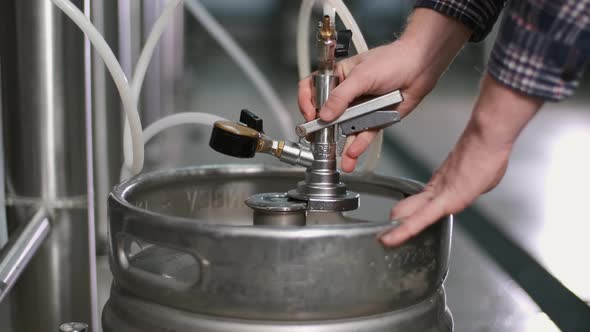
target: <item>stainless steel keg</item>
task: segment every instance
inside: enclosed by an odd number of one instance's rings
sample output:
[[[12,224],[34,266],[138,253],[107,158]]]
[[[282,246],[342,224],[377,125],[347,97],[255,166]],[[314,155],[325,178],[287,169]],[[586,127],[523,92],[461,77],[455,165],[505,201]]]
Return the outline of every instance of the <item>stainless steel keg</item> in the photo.
[[[377,234],[395,226],[388,218],[391,205],[402,198],[420,191],[423,185],[410,180],[377,176],[344,176],[343,181],[361,196],[361,207],[355,211],[343,213],[319,213],[308,215],[307,226],[253,225],[253,212],[244,202],[251,195],[264,192],[285,192],[304,177],[304,169],[257,166],[230,165],[180,169],[144,174],[118,185],[109,196],[111,265],[114,278],[111,296],[103,312],[104,332],[151,331],[341,331],[437,331],[452,331],[452,319],[446,306],[442,284],[447,272],[451,226],[451,216],[437,223],[402,246],[395,248],[384,247],[377,240]]]

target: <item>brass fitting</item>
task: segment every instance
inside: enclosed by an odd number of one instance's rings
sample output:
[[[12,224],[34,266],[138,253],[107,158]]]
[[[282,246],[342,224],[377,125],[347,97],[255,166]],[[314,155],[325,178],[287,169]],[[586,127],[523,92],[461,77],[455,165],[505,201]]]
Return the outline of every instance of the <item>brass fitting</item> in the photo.
[[[330,16],[326,15],[325,15],[322,20],[322,26],[319,32],[320,38],[325,41],[328,41],[334,38],[335,32],[332,26]]]

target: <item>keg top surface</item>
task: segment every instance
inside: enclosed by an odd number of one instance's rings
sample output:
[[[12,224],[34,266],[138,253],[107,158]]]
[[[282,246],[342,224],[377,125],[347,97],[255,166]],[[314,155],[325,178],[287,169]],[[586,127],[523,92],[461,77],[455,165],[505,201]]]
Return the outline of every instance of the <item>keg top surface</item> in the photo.
[[[232,228],[237,232],[248,231],[246,226],[252,226],[252,210],[244,203],[251,195],[268,192],[286,192],[304,178],[304,169],[292,167],[277,167],[261,165],[212,165],[159,171],[142,174],[123,182],[115,187],[109,197],[109,209],[122,209],[127,214],[142,218],[147,223],[161,222],[164,218],[167,225],[180,227],[221,228]],[[396,225],[388,218],[391,205],[401,199],[418,192],[423,188],[423,184],[411,180],[374,175],[362,176],[354,175],[343,175],[343,180],[353,190],[361,194],[361,207],[356,211],[346,213],[341,222],[328,225],[308,225],[303,229],[290,229],[294,232],[335,229],[350,228],[364,229]],[[364,215],[367,211],[373,214],[377,207],[383,213],[378,218],[368,219]],[[264,231],[265,226],[256,226],[257,231]],[[268,200],[267,205],[272,209],[272,200]],[[277,229],[268,229],[271,233]]]

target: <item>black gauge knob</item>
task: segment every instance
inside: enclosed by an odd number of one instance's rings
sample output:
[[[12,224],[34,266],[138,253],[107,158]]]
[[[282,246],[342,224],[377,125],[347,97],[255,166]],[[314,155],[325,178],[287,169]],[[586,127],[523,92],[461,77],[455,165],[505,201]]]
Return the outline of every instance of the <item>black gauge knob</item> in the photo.
[[[223,154],[239,158],[250,158],[254,157],[260,134],[258,131],[243,125],[237,123],[226,121],[217,121],[213,127],[209,144],[214,150]]]

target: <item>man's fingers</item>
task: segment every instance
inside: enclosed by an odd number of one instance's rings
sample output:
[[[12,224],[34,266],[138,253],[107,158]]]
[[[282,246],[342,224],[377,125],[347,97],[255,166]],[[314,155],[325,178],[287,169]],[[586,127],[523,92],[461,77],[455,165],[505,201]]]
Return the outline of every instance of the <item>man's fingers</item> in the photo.
[[[325,121],[331,121],[339,117],[348,107],[351,102],[358,97],[366,93],[368,84],[367,80],[358,75],[351,74],[349,77],[340,83],[330,94],[327,101],[323,106],[319,114],[321,119]]]
[[[317,113],[312,101],[312,75],[300,80],[298,90],[299,90],[298,97],[298,101],[299,107],[306,121],[310,121],[316,119]],[[344,81],[345,79],[352,70],[361,60],[360,56],[355,56],[339,61],[336,65],[336,75],[339,77],[340,81]]]
[[[355,66],[362,62],[362,57],[366,54],[360,54],[362,55],[358,55],[351,57],[345,59],[337,62],[336,65],[335,72],[337,77],[342,81],[346,78]]]
[[[414,214],[417,210],[421,208],[429,202],[432,198],[432,194],[429,192],[421,192],[423,193],[416,194],[404,199],[395,205],[391,212],[391,219],[394,220],[398,219],[402,219],[409,216]]]
[[[381,242],[388,246],[397,246],[401,244],[441,218],[447,214],[447,207],[446,209],[447,199],[443,196],[437,196],[415,212],[415,213],[403,219],[401,225],[395,228],[388,233],[380,237]]]
[[[344,150],[344,154],[353,159],[359,158],[361,154],[365,151],[376,136],[379,131],[372,130],[359,133],[356,138],[348,148]]]
[[[375,137],[377,133],[376,131],[366,131],[368,132],[363,132],[356,135],[352,135],[348,136],[343,152],[341,166],[342,170],[346,172],[353,172],[358,162],[358,159],[363,152],[364,152]]]
[[[353,172],[357,164],[358,160],[357,158],[351,158],[345,155],[342,158],[341,164],[341,168],[343,171],[348,173]]]
[[[316,118],[316,112],[315,108],[312,103],[312,90],[311,77],[307,77],[299,82],[298,91],[298,101],[299,107],[306,121],[310,121]]]
[[[348,172],[352,172],[356,166],[356,160],[350,159],[352,158],[347,157],[346,152],[350,146],[355,140],[357,135],[353,134],[346,137],[346,142],[344,146],[342,155],[341,164],[340,166],[343,171]]]

